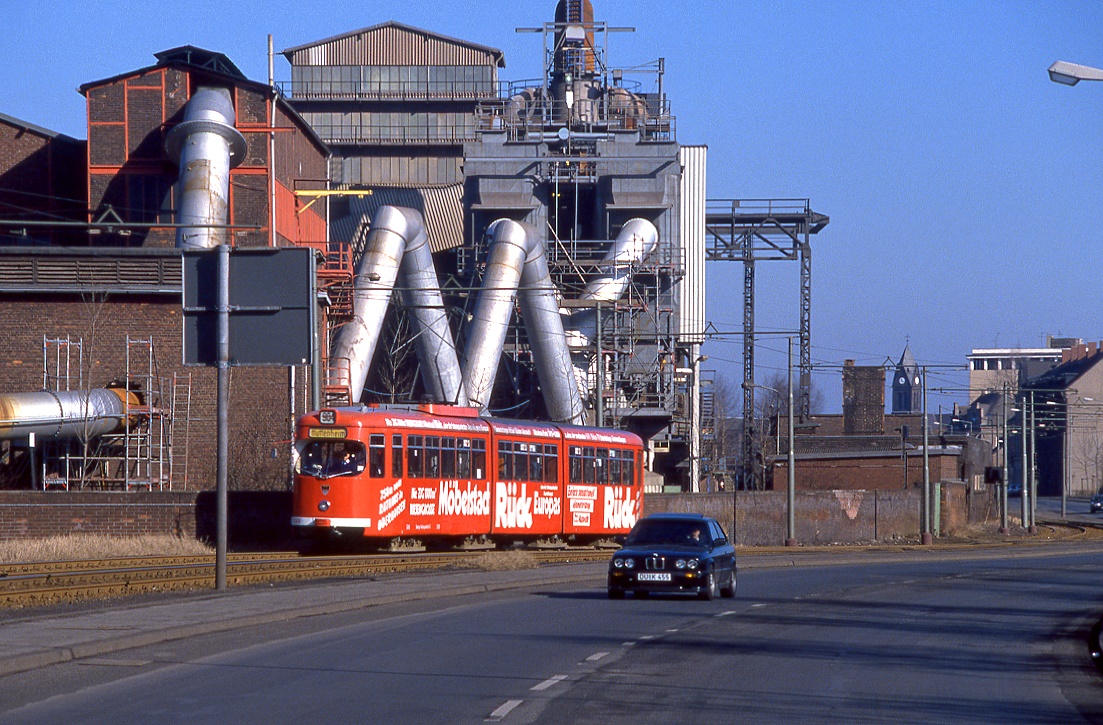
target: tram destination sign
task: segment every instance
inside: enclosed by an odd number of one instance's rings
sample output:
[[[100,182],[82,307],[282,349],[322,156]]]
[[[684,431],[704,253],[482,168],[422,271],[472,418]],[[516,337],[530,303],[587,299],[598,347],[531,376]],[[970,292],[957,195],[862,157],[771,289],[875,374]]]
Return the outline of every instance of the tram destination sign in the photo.
[[[244,366],[275,365],[308,365],[313,359],[315,320],[315,276],[313,250],[306,248],[232,249],[229,254],[229,360],[231,365]],[[213,366],[218,364],[219,250],[183,250],[183,352],[185,365]]]

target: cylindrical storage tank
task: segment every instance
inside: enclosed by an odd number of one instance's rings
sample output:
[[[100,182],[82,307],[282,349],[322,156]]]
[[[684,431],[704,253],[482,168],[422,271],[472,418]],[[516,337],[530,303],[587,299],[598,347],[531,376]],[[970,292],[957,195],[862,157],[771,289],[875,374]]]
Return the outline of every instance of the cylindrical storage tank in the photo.
[[[184,120],[170,130],[166,137],[166,152],[180,168],[176,223],[186,226],[177,227],[176,248],[211,248],[225,243],[228,237],[226,229],[211,228],[211,224],[225,226],[228,222],[230,171],[244,160],[247,146],[243,135],[234,127],[235,115],[229,90],[215,87],[199,87],[185,106]]]
[[[121,428],[129,405],[139,405],[137,395],[119,388],[80,391],[47,391],[0,395],[0,439],[15,439],[26,438],[32,433],[40,439],[59,438],[90,438],[113,432]]]

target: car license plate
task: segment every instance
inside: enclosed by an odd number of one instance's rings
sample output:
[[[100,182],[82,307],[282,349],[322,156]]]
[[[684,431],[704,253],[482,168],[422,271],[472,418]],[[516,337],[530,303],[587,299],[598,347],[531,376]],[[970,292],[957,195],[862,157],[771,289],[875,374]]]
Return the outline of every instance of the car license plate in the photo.
[[[671,574],[668,572],[664,572],[652,573],[642,572],[637,575],[637,579],[640,581],[664,581],[668,582],[671,581]]]

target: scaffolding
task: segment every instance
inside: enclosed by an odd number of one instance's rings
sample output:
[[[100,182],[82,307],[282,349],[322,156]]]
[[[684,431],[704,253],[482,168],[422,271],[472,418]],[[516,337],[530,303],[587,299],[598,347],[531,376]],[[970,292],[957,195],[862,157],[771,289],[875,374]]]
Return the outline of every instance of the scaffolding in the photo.
[[[126,338],[125,377],[108,387],[125,388],[122,427],[115,432],[96,436],[78,436],[74,438],[57,438],[43,442],[39,478],[44,490],[173,490],[174,486],[186,489],[191,392],[191,374],[175,374],[165,382],[158,374],[153,338]],[[72,366],[74,353],[83,362],[83,342],[69,338],[43,338],[43,379],[48,385],[47,390],[82,390],[84,383],[81,363],[75,374]],[[170,397],[166,398],[163,388],[171,385]]]

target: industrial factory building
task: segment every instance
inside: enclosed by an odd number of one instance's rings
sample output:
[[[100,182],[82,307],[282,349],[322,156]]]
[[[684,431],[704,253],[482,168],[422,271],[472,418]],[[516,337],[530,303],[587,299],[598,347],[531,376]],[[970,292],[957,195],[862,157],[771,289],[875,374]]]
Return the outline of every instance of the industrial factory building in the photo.
[[[0,487],[125,490],[211,488],[214,481],[215,371],[184,364],[181,251],[229,243],[238,248],[310,247],[317,259],[318,356],[306,365],[232,368],[231,486],[280,487],[287,483],[289,433],[295,416],[320,405],[423,401],[470,404],[489,414],[627,428],[648,440],[650,468],[670,486],[694,490],[700,477],[700,346],[704,339],[706,147],[680,145],[660,61],[644,66],[609,49],[607,25],[595,19],[590,1],[559,0],[553,21],[535,29],[543,41],[544,67],[520,70],[520,84],[499,80],[506,59],[496,49],[391,21],[285,50],[291,82],[248,80],[224,54],[187,46],[157,54],[155,64],[81,86],[88,107],[88,141],[79,141],[0,115],[0,313],[9,333],[0,344],[0,393]],[[399,244],[392,265],[384,260],[390,243]],[[191,212],[197,190],[205,207]]]

